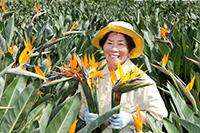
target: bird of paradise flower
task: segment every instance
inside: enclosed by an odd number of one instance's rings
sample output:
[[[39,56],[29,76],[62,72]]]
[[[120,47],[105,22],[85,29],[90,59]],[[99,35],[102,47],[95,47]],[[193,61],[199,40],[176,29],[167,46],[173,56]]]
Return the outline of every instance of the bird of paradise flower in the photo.
[[[60,75],[65,75],[74,79],[80,82],[81,84],[87,100],[88,106],[89,111],[92,113],[99,113],[98,108],[98,101],[97,94],[98,90],[97,86],[101,77],[103,77],[103,75],[101,73],[102,70],[99,70],[99,66],[101,63],[102,62],[97,62],[96,64],[94,56],[93,54],[91,59],[90,55],[88,60],[87,55],[86,53],[84,56],[84,58],[80,58],[75,52],[72,57],[71,55],[70,57],[70,61],[68,65],[64,64],[63,63],[63,67],[58,67],[63,70],[64,70],[64,73],[60,73]]]
[[[74,32],[78,33],[74,30],[77,30],[77,27],[80,25],[76,23],[79,21],[76,21],[72,26],[69,31],[65,32],[64,35],[66,35],[70,33]]]
[[[171,41],[170,40],[174,32],[176,26],[178,22],[176,22],[176,23],[172,28],[170,31],[171,24],[170,27],[167,29],[166,29],[162,27],[160,27],[161,38],[157,39],[159,40],[153,40],[156,42],[162,42],[168,44],[170,44],[170,46],[173,46]],[[169,40],[166,39],[166,35],[168,35]]]
[[[2,15],[2,20],[3,20],[8,16],[14,13],[16,11],[10,11],[6,10],[6,8],[2,0],[1,1],[1,5],[2,9],[4,12],[3,17]]]
[[[34,19],[44,14],[45,13],[47,12],[45,11],[42,12],[39,10],[40,6],[40,1],[37,6],[36,1],[34,5],[35,7],[36,13],[33,17],[31,22],[33,22]]]
[[[132,115],[136,129],[137,129],[137,132],[142,132],[143,124],[143,122],[141,114],[139,109],[137,105],[136,108],[136,112],[137,110],[136,115],[135,117],[132,113]]]

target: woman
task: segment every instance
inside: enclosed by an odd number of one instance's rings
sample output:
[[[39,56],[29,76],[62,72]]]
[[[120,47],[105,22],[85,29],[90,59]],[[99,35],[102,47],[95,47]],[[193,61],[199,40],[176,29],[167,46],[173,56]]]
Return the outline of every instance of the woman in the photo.
[[[104,51],[105,59],[102,63],[102,65],[107,64],[101,73],[105,76],[101,78],[98,88],[99,112],[99,116],[107,112],[107,111],[111,109],[111,92],[113,85],[111,78],[110,71],[114,69],[119,78],[119,73],[117,69],[117,65],[118,61],[121,64],[125,74],[129,69],[134,71],[135,65],[131,62],[130,58],[134,58],[139,57],[143,50],[143,40],[141,36],[134,31],[132,26],[128,22],[119,21],[117,22],[112,22],[107,26],[102,29],[96,36],[93,42],[93,45],[100,49]],[[136,104],[141,112],[144,124],[148,124],[145,113],[148,111],[158,120],[162,120],[162,117],[167,117],[167,111],[155,83],[151,78],[145,74],[142,77],[146,83],[152,83],[152,85],[137,89],[137,90],[122,94],[121,101],[121,108],[120,113],[116,115],[116,114],[110,117],[109,121],[105,122],[102,127],[102,132],[112,132],[112,128],[115,129],[121,129],[121,132],[125,132],[132,131],[133,129],[134,122],[131,115],[136,113]],[[97,114],[90,113],[87,109],[87,105],[85,97],[82,92],[82,101],[79,116],[84,119],[86,124],[90,123],[98,117]],[[82,91],[80,88],[79,91]]]

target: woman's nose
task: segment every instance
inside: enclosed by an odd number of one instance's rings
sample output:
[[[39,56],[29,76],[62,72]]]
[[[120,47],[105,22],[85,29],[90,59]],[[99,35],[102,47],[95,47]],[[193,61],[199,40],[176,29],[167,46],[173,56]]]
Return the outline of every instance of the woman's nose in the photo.
[[[111,50],[114,51],[118,51],[119,50],[117,46],[118,45],[113,44],[115,45],[112,45]]]

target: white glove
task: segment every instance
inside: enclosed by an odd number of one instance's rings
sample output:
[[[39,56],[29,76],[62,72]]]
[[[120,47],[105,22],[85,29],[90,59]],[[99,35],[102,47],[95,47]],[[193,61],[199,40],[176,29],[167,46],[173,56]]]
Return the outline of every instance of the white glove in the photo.
[[[86,109],[85,111],[84,109],[83,116],[83,117],[85,121],[86,125],[95,120],[99,115],[97,114],[91,113]]]
[[[118,114],[113,114],[109,119],[109,120],[111,124],[112,129],[121,129],[126,126],[129,125],[134,125],[134,121],[131,114],[129,113],[127,113],[122,111]]]

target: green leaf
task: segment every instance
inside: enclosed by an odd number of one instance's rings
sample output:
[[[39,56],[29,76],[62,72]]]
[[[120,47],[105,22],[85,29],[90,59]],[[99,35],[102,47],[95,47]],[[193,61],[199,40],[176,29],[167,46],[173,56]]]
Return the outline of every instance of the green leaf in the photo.
[[[16,97],[18,97],[19,93],[19,91],[17,87],[19,86],[17,85],[22,83],[18,81],[20,80],[20,77],[19,76],[15,78],[12,82],[7,88],[4,92],[2,96],[2,98],[0,102],[1,107],[2,106],[11,107],[11,103],[15,101]],[[0,120],[2,119],[5,114],[8,110],[5,110],[1,111],[0,109]]]
[[[79,92],[78,94],[69,99],[69,100],[56,115],[50,123],[47,128],[45,132],[47,133],[52,132],[68,132],[68,131],[75,120],[77,116],[80,106],[81,96]]]
[[[7,46],[5,40],[1,34],[0,36],[0,46],[3,52],[6,53],[7,51]]]
[[[195,123],[199,125],[200,127],[200,114],[196,113],[194,113],[194,117]]]
[[[171,121],[167,118],[163,118],[163,122],[164,126],[168,133],[179,133],[179,131]]]
[[[44,112],[41,117],[39,121],[40,131],[41,133],[45,132],[48,122],[49,119],[52,111],[53,105],[52,103],[48,103],[47,107],[46,107]]]
[[[158,132],[156,133],[160,132],[159,133],[162,131],[162,123],[157,120],[148,112],[146,112],[146,116],[151,128],[153,131],[154,132]]]
[[[174,69],[176,74],[179,75],[180,74],[180,70],[181,58],[181,49],[180,45],[176,45],[171,53],[172,53],[172,56],[174,64]]]
[[[113,108],[107,112],[100,116],[92,122],[85,126],[85,127],[78,131],[78,133],[90,133],[91,132],[98,127],[104,122],[108,119],[119,110],[121,106],[119,105]]]
[[[15,107],[14,109],[6,111],[8,112],[6,113],[1,125],[1,131],[4,132],[12,132],[20,116],[28,103],[29,99],[32,98],[33,98],[33,94],[35,91],[33,90],[38,89],[39,91],[40,84],[39,80],[37,80],[28,85],[16,99],[15,101],[11,103],[11,107]],[[36,93],[35,97],[37,95]]]
[[[59,42],[64,39],[68,38],[70,36],[65,36],[67,37],[59,38],[57,40],[45,43],[43,46],[44,49],[50,47],[55,44]]]
[[[0,76],[4,76],[5,73],[13,66],[14,62],[12,63],[4,69],[4,70],[0,72]]]
[[[54,80],[48,83],[43,84],[42,87],[48,87],[53,86],[59,83],[64,82],[65,82],[72,79],[72,77],[68,77],[70,78],[65,78]]]
[[[29,71],[25,71],[19,68],[12,68],[8,70],[7,73],[7,74],[11,74],[16,75],[29,77],[38,78],[45,78],[35,73],[33,73]]]
[[[4,89],[5,83],[4,79],[0,76],[0,100],[1,102],[1,97],[3,93]]]
[[[187,132],[196,133],[200,131],[200,126],[196,124],[193,123],[187,119],[182,119],[177,116],[178,115],[172,114],[173,119],[174,119],[184,127],[189,131]]]
[[[30,112],[28,116],[26,122],[24,127],[23,125],[23,128],[19,131],[21,132],[26,128],[28,124],[30,124],[33,120],[34,122],[34,119],[38,116],[42,114],[42,112],[46,105],[45,104],[44,102],[43,104],[39,105]]]
[[[182,119],[186,119],[192,121],[193,121],[193,116],[192,118],[193,112],[193,110],[189,107],[188,106],[185,101],[185,100],[181,98],[179,94],[171,84],[167,84],[167,88],[168,88],[174,103],[179,114]]]
[[[8,44],[9,45],[11,46],[11,42],[13,37],[14,29],[14,17],[13,16],[7,20],[7,24],[5,28],[5,31]]]

